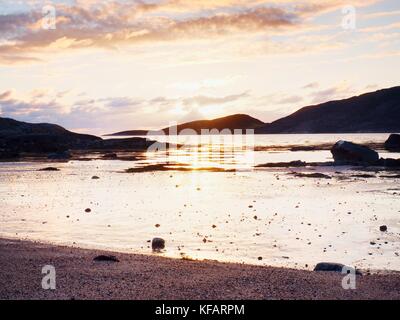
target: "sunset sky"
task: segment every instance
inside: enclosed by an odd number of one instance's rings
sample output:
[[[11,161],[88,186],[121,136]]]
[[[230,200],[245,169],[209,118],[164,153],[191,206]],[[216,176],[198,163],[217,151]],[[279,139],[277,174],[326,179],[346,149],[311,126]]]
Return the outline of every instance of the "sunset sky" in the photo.
[[[288,114],[304,106],[393,86],[400,85],[400,0],[315,0],[301,1],[279,0],[264,1],[260,0],[163,0],[139,1],[131,0],[109,1],[87,0],[64,1],[0,0],[0,116],[24,121],[57,123],[75,131],[99,134],[129,129],[149,129],[167,126],[172,121],[178,122],[223,116],[236,113],[246,113],[267,122]],[[44,28],[42,7],[53,4],[56,14],[55,29]],[[351,11],[349,5],[355,6],[355,29],[351,23]]]

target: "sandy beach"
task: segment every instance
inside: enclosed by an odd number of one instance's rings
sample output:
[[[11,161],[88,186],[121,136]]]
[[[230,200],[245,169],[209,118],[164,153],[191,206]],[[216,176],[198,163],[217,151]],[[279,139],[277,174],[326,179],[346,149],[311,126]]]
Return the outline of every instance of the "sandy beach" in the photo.
[[[370,275],[357,276],[357,290],[344,290],[341,285],[342,275],[337,273],[307,271],[279,268],[222,263],[211,261],[191,261],[146,255],[114,253],[65,247],[15,240],[0,239],[0,299],[130,299],[134,300],[147,299],[163,300],[168,299],[254,299],[258,300],[283,299],[399,299],[400,274]],[[44,265],[53,265],[56,270],[56,290],[43,290],[41,286],[42,277],[41,270]],[[100,254],[115,255],[120,262],[96,262],[92,260]]]

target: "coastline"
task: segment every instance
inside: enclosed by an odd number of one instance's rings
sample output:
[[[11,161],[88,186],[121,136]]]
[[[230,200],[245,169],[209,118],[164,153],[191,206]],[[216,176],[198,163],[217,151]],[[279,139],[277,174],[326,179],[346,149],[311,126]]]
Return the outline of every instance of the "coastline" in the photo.
[[[267,267],[210,261],[196,261],[166,258],[152,255],[129,254],[95,250],[82,249],[18,240],[0,239],[0,299],[78,299],[166,300],[170,299],[185,300],[213,299],[217,300],[228,299],[236,300],[247,299],[255,300],[290,299],[400,299],[400,273],[363,275],[356,278],[357,290],[344,290],[341,285],[343,274],[331,272],[318,272],[272,267]],[[41,270],[44,265],[53,265],[56,270],[56,290],[43,290],[41,286],[42,277]],[[120,260],[116,263],[92,261],[95,257],[102,254],[114,255]]]

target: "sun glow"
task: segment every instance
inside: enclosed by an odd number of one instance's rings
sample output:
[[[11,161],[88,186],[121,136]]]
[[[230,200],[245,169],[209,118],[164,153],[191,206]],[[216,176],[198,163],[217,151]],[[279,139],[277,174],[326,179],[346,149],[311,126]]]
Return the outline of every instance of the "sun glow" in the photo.
[[[199,107],[199,112],[204,118],[208,120],[216,118],[220,116],[224,115],[224,111],[222,106],[216,105],[208,105],[200,108]]]

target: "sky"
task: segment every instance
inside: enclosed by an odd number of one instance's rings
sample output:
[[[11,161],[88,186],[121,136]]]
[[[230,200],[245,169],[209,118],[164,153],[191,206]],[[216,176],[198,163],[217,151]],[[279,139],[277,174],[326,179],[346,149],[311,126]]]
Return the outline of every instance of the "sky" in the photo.
[[[306,106],[400,85],[400,0],[313,0],[303,1],[281,0],[140,0],[69,0],[39,1],[0,0],[0,117],[8,117],[23,121],[56,123],[76,132],[100,134],[131,129],[159,129],[172,123],[214,118],[244,112],[266,122],[270,122]]]

